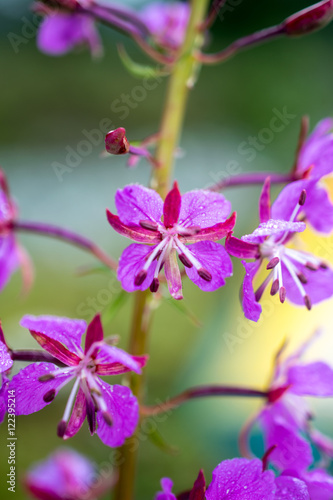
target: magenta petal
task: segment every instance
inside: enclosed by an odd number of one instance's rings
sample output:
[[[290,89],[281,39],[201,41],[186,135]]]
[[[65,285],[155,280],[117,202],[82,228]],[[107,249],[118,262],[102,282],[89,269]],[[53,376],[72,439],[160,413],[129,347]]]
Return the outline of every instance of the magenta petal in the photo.
[[[333,134],[331,132],[333,128],[333,122],[332,118],[327,118],[318,123],[318,124],[303,146],[300,152],[297,168],[297,173],[305,173],[308,169],[312,167],[311,176],[313,178],[319,178],[332,172],[333,168],[332,162],[333,146]]]
[[[310,496],[311,500],[332,500],[333,496],[333,476],[329,475],[327,471],[322,469],[316,469],[299,475],[302,480],[306,483]]]
[[[259,244],[248,243],[240,239],[236,238],[232,236],[228,236],[225,243],[225,247],[228,253],[229,253],[233,256],[240,258],[258,258],[260,254],[259,253]]]
[[[142,365],[141,361],[146,358],[141,357],[140,361],[138,361],[132,356],[123,350],[116,347],[105,344],[99,350],[97,355],[95,359],[96,367],[96,372],[101,375],[112,375],[125,373],[129,371],[133,371],[136,373],[140,374]]]
[[[180,238],[182,242],[187,243],[193,243],[208,240],[213,241],[217,241],[223,238],[229,234],[233,229],[235,225],[236,221],[236,211],[225,222],[219,223],[213,226],[202,229],[194,234],[189,236],[181,236]]]
[[[263,468],[261,460],[257,459],[250,460],[243,458],[236,458],[231,460],[226,460],[218,465],[213,472],[213,479],[206,493],[206,500],[218,500],[232,498],[239,500],[274,500],[276,488],[274,474],[271,470],[263,472]]]
[[[281,476],[276,478],[275,482],[277,489],[275,496],[275,500],[310,500],[309,492],[305,483],[299,479],[293,477],[287,476]]]
[[[276,449],[269,456],[270,461],[278,468],[282,470],[289,469],[304,470],[310,466],[313,460],[312,452],[310,443],[299,434],[298,430],[294,425],[290,425],[287,421],[274,415],[274,408],[267,408],[260,414],[260,420],[264,429],[265,441],[265,448],[268,449],[276,445]]]
[[[299,365],[291,366],[288,371],[287,385],[291,384],[290,391],[298,395],[308,396],[329,397],[333,396],[333,370],[330,366],[323,362],[315,362],[304,365]]]
[[[20,324],[23,327],[28,329],[32,332],[43,333],[47,338],[56,340],[66,346],[70,350],[77,351],[77,349],[81,344],[81,339],[87,328],[87,323],[83,320],[78,320],[55,316],[38,316],[26,315],[21,319]]]
[[[282,235],[286,232],[303,232],[306,228],[306,224],[303,222],[291,222],[284,220],[271,219],[264,223],[259,224],[258,228],[250,234],[242,237],[243,241],[256,244],[256,243],[260,244],[266,236],[277,235],[277,236]]]
[[[156,494],[154,500],[177,500],[177,498],[173,495],[172,491],[173,483],[171,479],[167,478],[162,478],[161,481],[161,486],[163,491]]]
[[[55,13],[46,17],[41,24],[37,36],[37,45],[40,50],[48,55],[59,56],[64,54],[73,49],[76,45],[80,45],[87,42],[94,53],[99,51],[99,38],[94,26],[93,20],[86,15],[78,14]]]
[[[185,227],[199,227],[204,228],[213,226],[226,220],[231,210],[231,204],[222,194],[204,190],[193,190],[182,195],[182,200],[179,218],[179,224]]]
[[[0,342],[0,373],[4,372],[8,370],[12,367],[13,363],[7,347],[4,343]]]
[[[57,389],[68,381],[69,381],[72,376],[71,374],[64,374],[48,381],[43,382],[39,382],[38,378],[52,372],[56,372],[60,368],[50,363],[34,363],[22,369],[21,369],[19,373],[13,377],[9,385],[9,390],[15,390],[15,400],[16,405],[15,410],[17,415],[25,415],[37,412],[49,404],[43,400],[43,396],[49,391],[53,389],[57,392]]]
[[[101,317],[100,314],[96,314],[95,316],[89,324],[87,330],[85,342],[85,347],[84,352],[86,355],[92,345],[96,342],[101,342],[103,339],[103,329],[101,321]]]
[[[330,268],[324,269],[320,268],[316,271],[310,271],[304,266],[299,265],[298,269],[308,278],[308,282],[302,285],[306,293],[310,297],[312,305],[332,297],[333,293],[333,270]],[[304,305],[304,299],[285,265],[282,263],[283,282],[287,292],[287,299],[297,305]]]
[[[271,212],[272,214],[272,219],[283,220],[289,220],[299,200],[301,194],[303,190],[307,191],[314,185],[314,181],[301,180],[299,181],[293,182],[284,187],[273,204]],[[304,206],[299,209],[302,211],[306,208],[308,201],[307,199]]]
[[[326,190],[317,184],[314,184],[307,192],[307,199],[304,207],[307,220],[312,227],[317,231],[326,234],[331,233],[333,229],[333,205]]]
[[[258,259],[258,261],[249,263],[242,261],[242,263],[245,269],[245,275],[243,283],[242,294],[242,303],[244,314],[246,318],[256,322],[259,320],[261,313],[262,309],[260,304],[256,300],[254,291],[253,286],[253,282],[255,275],[260,267],[261,263]]]
[[[230,257],[222,245],[214,242],[207,241],[203,241],[187,246],[188,250],[194,255],[204,269],[210,273],[212,277],[212,281],[207,281],[200,277],[194,266],[191,268],[186,267],[185,270],[189,278],[203,291],[213,291],[225,285],[225,278],[232,276],[232,265]]]
[[[270,219],[271,219],[271,211],[270,190],[270,179],[269,177],[265,180],[259,200],[259,219],[261,223],[266,222]]]
[[[86,398],[83,389],[79,388],[75,401],[71,416],[67,426],[64,438],[65,439],[72,437],[79,431],[82,426],[86,416]]]
[[[170,190],[165,199],[163,207],[163,223],[166,228],[170,228],[174,226],[178,221],[181,205],[181,195],[177,184],[175,181],[173,189]]]
[[[97,418],[98,426],[97,433],[99,437],[105,445],[112,447],[122,446],[126,438],[130,437],[134,432],[139,420],[139,406],[137,400],[132,394],[129,388],[124,386],[116,385],[111,386],[100,380],[99,384],[110,415],[114,425],[110,426],[105,422],[101,412],[97,412]]]
[[[149,3],[143,11],[142,18],[150,30],[155,36],[158,42],[163,46],[169,47],[176,50],[182,43],[185,36],[187,24],[190,16],[190,7],[187,3],[176,1],[169,3],[156,1]]]
[[[107,215],[108,221],[114,230],[120,234],[137,242],[142,243],[157,243],[161,241],[161,237],[160,233],[151,231],[143,228],[139,226],[128,226],[122,223],[119,217],[113,214],[108,210],[106,211]]]
[[[9,380],[3,373],[1,376],[0,385],[1,383],[0,390],[0,424],[2,423],[7,413],[8,407],[8,396],[7,392],[8,390]]]
[[[149,220],[155,222],[160,222],[163,212],[163,201],[157,192],[139,185],[134,184],[126,186],[123,190],[117,190],[115,198],[115,202],[119,217],[122,223],[131,226],[135,225],[139,226],[141,220]]]
[[[88,491],[93,485],[93,480],[96,476],[96,472],[93,463],[75,451],[68,448],[61,448],[49,457],[33,466],[27,473],[24,481],[25,485],[35,498],[42,500],[79,499],[88,498]]]
[[[150,285],[153,279],[154,273],[157,262],[155,259],[148,269],[146,278],[140,286],[135,286],[134,281],[136,276],[143,267],[149,254],[153,251],[155,247],[137,244],[130,244],[123,252],[120,258],[119,263],[118,271],[117,275],[122,284],[122,286],[126,291],[131,292],[138,290],[146,290]]]
[[[15,239],[13,235],[9,234],[8,236],[0,237],[0,291],[6,286],[11,276],[16,270],[19,266],[19,258]]]

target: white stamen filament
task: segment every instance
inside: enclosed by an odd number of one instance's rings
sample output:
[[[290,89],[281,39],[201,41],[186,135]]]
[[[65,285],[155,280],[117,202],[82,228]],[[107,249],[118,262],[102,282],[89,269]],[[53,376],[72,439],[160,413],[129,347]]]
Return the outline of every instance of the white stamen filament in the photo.
[[[151,254],[148,258],[143,267],[142,270],[147,271],[155,258],[159,252],[161,250],[168,244],[169,240],[170,239],[166,238],[160,242],[155,248]]]
[[[178,253],[183,253],[193,265],[197,270],[198,270],[204,267],[202,265],[186,246],[181,242],[180,242],[178,238],[176,238],[175,242],[177,246]]]
[[[81,378],[77,377],[72,389],[66,405],[62,420],[66,422],[68,422],[71,414],[72,408],[73,407],[76,395],[80,383],[80,379]]]
[[[302,284],[299,279],[295,270],[295,268],[293,264],[288,258],[289,257],[285,257],[283,261],[289,272],[294,281],[302,296],[304,297],[307,295]]]

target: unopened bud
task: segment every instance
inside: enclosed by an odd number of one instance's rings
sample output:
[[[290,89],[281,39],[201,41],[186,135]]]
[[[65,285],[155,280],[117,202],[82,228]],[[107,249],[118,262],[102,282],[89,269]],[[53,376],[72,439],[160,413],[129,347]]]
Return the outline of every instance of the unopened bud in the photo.
[[[129,153],[130,145],[126,137],[126,130],[122,127],[121,127],[107,133],[105,139],[105,143],[106,151],[111,154],[116,155],[120,155]]]
[[[284,30],[287,35],[292,36],[297,36],[313,32],[326,26],[333,18],[333,0],[324,0],[301,11],[287,18],[284,22]]]

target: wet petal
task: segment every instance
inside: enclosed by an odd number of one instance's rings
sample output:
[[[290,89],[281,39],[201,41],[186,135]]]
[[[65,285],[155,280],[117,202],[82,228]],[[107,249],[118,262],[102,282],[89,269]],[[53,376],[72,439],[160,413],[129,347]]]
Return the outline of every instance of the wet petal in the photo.
[[[296,472],[295,475],[299,477],[306,483],[310,496],[311,500],[332,500],[333,494],[333,478],[326,470],[320,469],[316,469],[307,472],[299,473]]]
[[[132,394],[129,388],[124,386],[116,385],[111,386],[100,380],[99,382],[108,410],[112,419],[113,425],[109,426],[104,420],[100,412],[97,413],[97,419],[98,425],[97,434],[105,445],[112,447],[122,446],[126,438],[130,437],[134,432],[139,420],[139,406],[137,400]]]
[[[123,190],[117,190],[115,201],[116,206],[120,220],[125,224],[130,226],[133,225],[139,226],[141,220],[150,220],[154,222],[160,222],[163,212],[163,202],[159,194],[155,191],[136,184],[126,186]]]
[[[212,281],[207,281],[199,276],[194,266],[191,268],[186,267],[185,270],[188,276],[201,290],[208,291],[213,291],[225,285],[225,278],[232,276],[232,264],[229,256],[223,246],[217,243],[208,241],[204,241],[193,244],[187,247],[200,263],[204,269],[206,269],[212,276]]]
[[[81,344],[81,339],[87,328],[87,323],[83,320],[78,320],[55,316],[39,316],[25,315],[20,322],[21,326],[30,330],[31,333],[40,333],[44,334],[44,338],[53,339],[61,343],[70,350],[77,351]]]
[[[244,314],[246,318],[256,322],[259,320],[261,313],[262,309],[260,304],[256,300],[254,291],[253,286],[253,282],[255,275],[260,267],[261,263],[258,259],[258,261],[249,263],[242,261],[242,263],[245,269],[245,275],[243,283],[242,294],[242,303]]]
[[[230,460],[226,460],[218,465],[213,472],[213,479],[206,493],[206,500],[217,500],[231,498],[239,500],[263,500],[275,500],[275,495],[276,487],[274,483],[274,474],[271,470],[263,472],[261,460],[257,459],[250,460],[243,458],[237,458]]]
[[[288,221],[293,213],[294,210],[299,200],[301,194],[303,190],[307,191],[316,183],[313,181],[302,180],[293,182],[284,187],[274,202],[272,206],[272,219],[275,219]],[[300,208],[299,212],[305,211],[309,200],[307,198],[304,205]]]
[[[79,431],[82,426],[86,416],[86,398],[83,389],[79,388],[75,401],[70,419],[69,420],[64,437],[66,439],[72,437]]]
[[[332,118],[327,118],[318,123],[318,124],[303,146],[300,152],[297,168],[297,173],[304,173],[312,166],[311,178],[319,178],[332,172],[333,168],[332,160],[333,152],[333,134],[331,132],[333,128],[333,122]]]
[[[27,415],[38,411],[51,403],[47,403],[43,400],[43,396],[49,391],[53,389],[57,392],[57,389],[68,380],[69,381],[72,375],[70,374],[64,374],[48,381],[40,382],[39,378],[51,372],[56,372],[60,368],[50,363],[34,363],[22,369],[21,369],[19,373],[13,377],[9,385],[9,390],[15,390],[15,401],[16,405],[15,409],[17,415]]]
[[[298,395],[308,396],[329,397],[333,396],[333,370],[330,366],[323,362],[314,362],[308,364],[291,366],[288,371],[287,385],[291,384],[290,391]]]
[[[312,304],[318,303],[329,298],[333,295],[333,270],[329,268],[325,269],[320,268],[316,271],[310,271],[304,266],[300,265],[296,268],[307,277],[308,282],[302,285],[306,293],[310,298]],[[287,291],[287,299],[297,305],[304,306],[304,300],[288,270],[282,262],[282,269],[284,285]]]
[[[241,239],[246,242],[253,243],[262,243],[265,237],[273,235],[281,236],[286,232],[303,232],[306,228],[306,224],[303,222],[291,222],[284,220],[271,219],[264,223],[259,224],[258,228],[252,233],[248,235],[243,236]]]
[[[204,190],[195,190],[185,193],[182,197],[181,209],[179,219],[179,224],[184,227],[198,226],[199,227],[204,228],[213,226],[226,220],[231,210],[231,204],[222,194]]]
[[[281,476],[276,478],[275,482],[277,489],[275,496],[275,500],[310,500],[309,492],[305,483],[299,479],[287,476]]]
[[[8,370],[12,367],[13,363],[7,347],[4,343],[0,342],[0,373],[4,372]]]
[[[333,206],[326,189],[315,183],[307,192],[307,198],[304,209],[308,222],[315,230],[326,234],[332,232],[333,228]]]
[[[135,278],[139,271],[141,271],[149,254],[153,251],[155,247],[137,244],[130,244],[123,252],[119,261],[118,271],[117,275],[122,284],[122,286],[126,291],[131,292],[138,290],[146,290],[150,285],[153,279],[155,269],[157,264],[155,259],[147,271],[147,276],[140,286],[135,286],[134,282]]]

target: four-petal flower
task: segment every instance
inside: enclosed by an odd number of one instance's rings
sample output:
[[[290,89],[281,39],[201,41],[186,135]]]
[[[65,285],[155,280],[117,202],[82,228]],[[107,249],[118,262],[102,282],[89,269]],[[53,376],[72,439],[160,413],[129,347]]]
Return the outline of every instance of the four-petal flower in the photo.
[[[203,291],[213,291],[225,284],[225,278],[232,275],[232,266],[231,261],[223,246],[215,242],[228,234],[234,228],[236,216],[235,212],[228,220],[231,204],[220,194],[202,190],[191,191],[181,196],[176,182],[164,201],[155,191],[139,185],[131,185],[117,191],[115,200],[118,216],[107,211],[108,222],[117,232],[137,242],[146,245],[133,244],[124,250],[119,262],[118,277],[126,291],[144,290],[150,287],[151,292],[156,292],[159,287],[159,274],[163,267],[171,295],[176,299],[182,299],[182,289],[181,276],[176,257],[178,255],[189,278]]]

